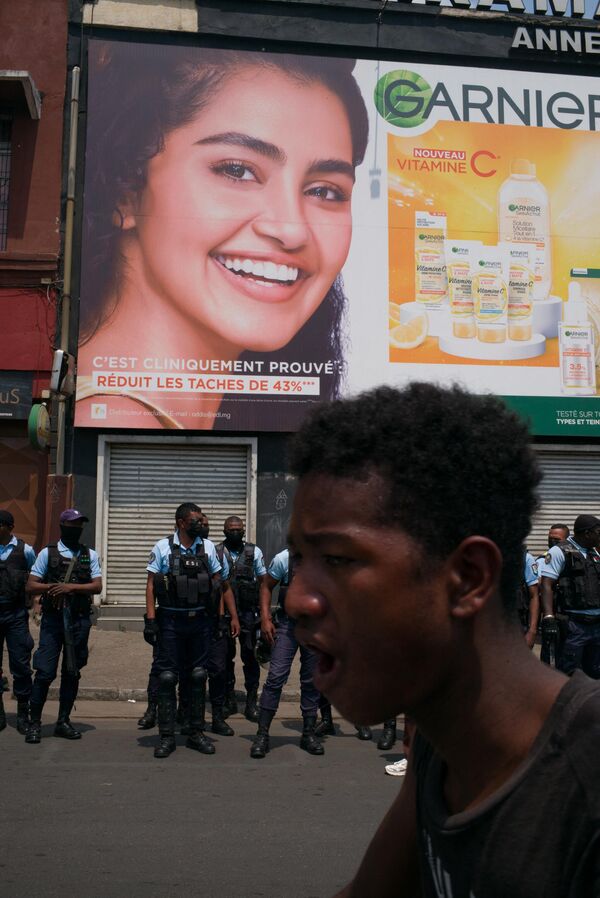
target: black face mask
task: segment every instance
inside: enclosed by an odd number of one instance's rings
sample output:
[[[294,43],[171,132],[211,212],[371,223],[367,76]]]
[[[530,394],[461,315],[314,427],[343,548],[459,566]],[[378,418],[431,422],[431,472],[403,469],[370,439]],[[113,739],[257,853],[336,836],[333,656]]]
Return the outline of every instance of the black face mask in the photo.
[[[197,521],[192,523],[187,527],[185,531],[190,539],[194,539],[197,537],[202,535],[201,532],[202,526],[199,521]]]
[[[558,545],[561,541],[561,539],[555,538],[549,538],[548,541],[548,548],[552,548],[553,546]]]
[[[69,527],[62,525],[60,526],[61,540],[66,547],[74,551],[79,547],[83,527]]]
[[[243,545],[243,541],[244,533],[237,531],[224,531],[225,535],[225,541],[229,547],[235,551],[241,549]]]
[[[203,540],[208,538],[210,530],[209,525],[202,525],[199,529],[199,534],[200,536]]]

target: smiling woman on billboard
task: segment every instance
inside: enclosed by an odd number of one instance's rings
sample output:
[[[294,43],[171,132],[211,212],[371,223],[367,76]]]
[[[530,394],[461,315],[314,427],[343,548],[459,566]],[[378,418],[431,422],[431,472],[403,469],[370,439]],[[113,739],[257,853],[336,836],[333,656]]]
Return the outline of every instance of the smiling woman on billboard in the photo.
[[[368,127],[365,105],[353,75],[354,60],[202,49],[98,43],[91,43],[82,276],[77,425],[96,425],[103,416],[109,426],[211,428],[219,416],[219,426],[275,428],[297,420],[299,410],[272,393],[261,402],[248,394],[242,373],[262,377],[287,369],[272,362],[304,363],[303,373],[320,374],[316,399],[336,396],[343,367],[341,318],[345,302],[339,273],[347,257],[351,236],[351,203],[355,168],[365,155]],[[94,407],[108,407],[110,413],[94,414]]]

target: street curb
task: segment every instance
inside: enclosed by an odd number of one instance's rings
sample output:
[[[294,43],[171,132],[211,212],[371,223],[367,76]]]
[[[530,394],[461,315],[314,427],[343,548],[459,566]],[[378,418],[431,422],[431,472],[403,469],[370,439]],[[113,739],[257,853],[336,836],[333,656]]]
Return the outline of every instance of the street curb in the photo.
[[[125,702],[133,700],[137,702],[144,702],[148,699],[146,689],[137,688],[107,687],[80,686],[78,692],[78,699],[83,700],[112,701],[121,701]],[[283,691],[280,702],[295,702],[300,700],[300,691]],[[49,692],[49,699],[59,699],[59,686],[52,686]],[[236,690],[236,699],[240,702],[245,702],[246,692]]]

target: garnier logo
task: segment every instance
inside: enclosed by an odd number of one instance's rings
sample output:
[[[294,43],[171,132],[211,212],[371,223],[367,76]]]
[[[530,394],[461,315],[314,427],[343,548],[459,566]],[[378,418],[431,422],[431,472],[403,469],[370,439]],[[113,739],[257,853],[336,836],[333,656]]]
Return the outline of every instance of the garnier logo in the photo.
[[[540,214],[541,210],[540,206],[533,204],[509,204],[508,207],[509,211],[514,212],[525,214]]]
[[[376,107],[380,115],[390,124],[403,128],[413,128],[423,123],[429,115],[430,103],[432,96],[432,89],[428,82],[419,74],[409,70],[396,70],[381,77],[376,86],[374,97]]]
[[[499,83],[479,84],[462,82],[459,75],[453,72],[446,75],[447,81],[430,82],[418,72],[406,69],[397,69],[383,75],[377,82],[374,93],[374,100],[377,111],[388,124],[403,129],[411,129],[438,121],[482,122],[492,124],[512,124],[531,127],[553,127],[559,129],[597,131],[600,127],[600,94],[579,90],[577,96],[566,89],[550,93],[548,88],[520,88],[513,93],[510,88]],[[502,79],[502,72],[497,72],[496,77]],[[441,74],[447,70],[439,68]]]

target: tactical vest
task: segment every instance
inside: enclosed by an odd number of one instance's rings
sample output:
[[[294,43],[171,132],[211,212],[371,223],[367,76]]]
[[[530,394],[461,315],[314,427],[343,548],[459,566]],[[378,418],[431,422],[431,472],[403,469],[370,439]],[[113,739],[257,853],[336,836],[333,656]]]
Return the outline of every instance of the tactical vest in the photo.
[[[203,540],[196,545],[194,554],[182,553],[180,546],[174,543],[173,536],[169,536],[169,569],[167,574],[154,574],[154,594],[160,606],[164,607],[189,610],[208,609],[211,605],[211,576]]]
[[[12,606],[25,607],[26,603],[26,596],[25,587],[29,573],[24,551],[25,545],[24,540],[18,539],[12,550],[5,561],[0,561],[0,607]]]
[[[45,583],[60,583],[65,582],[65,577],[73,559],[62,556],[56,544],[52,544],[48,547],[48,568]],[[91,569],[91,558],[89,549],[84,545],[80,544],[79,553],[75,560],[68,583],[85,584],[92,582]],[[72,613],[79,614],[88,614],[91,606],[91,596],[76,595],[72,598],[70,603]],[[46,612],[53,612],[57,610],[47,596],[42,596],[42,609]]]
[[[226,545],[222,542],[215,547],[222,565],[224,557],[226,557],[230,568],[230,583],[235,597],[238,610],[243,612],[248,611],[257,611],[259,606],[259,584],[254,573],[254,559],[255,545],[247,542],[235,561]]]
[[[566,540],[557,544],[565,556],[565,565],[557,583],[556,598],[557,610],[561,612],[578,611],[588,611],[594,609],[600,609],[600,556],[594,552],[588,551],[586,558],[570,541]]]
[[[285,585],[281,583],[279,588],[278,601],[278,605],[283,611],[287,613],[285,607],[285,601],[289,587],[293,577],[293,562],[291,552],[288,555],[288,571],[287,582]]]

